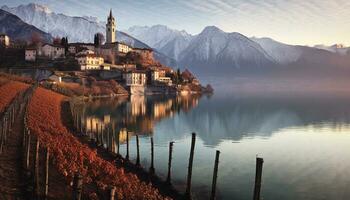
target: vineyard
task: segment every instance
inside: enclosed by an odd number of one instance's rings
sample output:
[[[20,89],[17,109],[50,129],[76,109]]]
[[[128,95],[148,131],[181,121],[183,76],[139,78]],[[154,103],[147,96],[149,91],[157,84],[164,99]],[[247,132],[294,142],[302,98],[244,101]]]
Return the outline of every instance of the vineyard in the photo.
[[[1,114],[4,110],[11,102],[16,96],[16,95],[25,90],[30,86],[27,84],[15,81],[11,81],[2,78],[1,81],[7,80],[7,82],[2,84],[0,87],[0,112]]]
[[[29,130],[37,136],[43,147],[49,147],[51,152],[51,157],[54,161],[59,173],[63,175],[68,183],[72,182],[74,175],[79,172],[82,175],[84,184],[96,186],[96,191],[89,194],[91,198],[98,196],[100,191],[106,191],[112,187],[116,187],[115,194],[117,199],[167,199],[159,194],[158,190],[151,185],[140,181],[136,175],[124,172],[123,168],[117,168],[114,164],[99,157],[95,151],[79,142],[67,128],[63,125],[61,112],[63,103],[66,97],[45,89],[38,88],[34,93],[28,107],[27,118]]]

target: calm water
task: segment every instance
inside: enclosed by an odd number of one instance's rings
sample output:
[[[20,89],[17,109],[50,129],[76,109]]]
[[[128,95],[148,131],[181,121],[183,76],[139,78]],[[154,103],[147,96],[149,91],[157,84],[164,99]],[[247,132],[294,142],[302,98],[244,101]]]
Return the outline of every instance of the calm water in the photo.
[[[141,157],[141,163],[147,169],[150,164],[150,136],[153,136],[155,144],[155,165],[156,173],[165,179],[167,171],[168,143],[174,140],[173,165],[173,182],[179,190],[184,191],[190,147],[191,132],[197,133],[193,171],[193,188],[194,196],[198,199],[208,199],[210,193],[214,160],[215,150],[221,150],[218,180],[218,199],[227,199],[248,200],[252,199],[255,171],[255,159],[257,155],[264,158],[262,193],[263,199],[290,200],[302,199],[325,200],[335,200],[350,199],[350,98],[329,96],[328,97],[312,95],[300,97],[290,96],[269,97],[246,95],[238,97],[234,95],[216,94],[210,97],[201,97],[195,96],[179,98],[171,97],[136,97],[114,100],[98,100],[85,103],[85,112],[87,130],[96,131],[96,123],[103,124],[103,129],[110,129],[114,126],[115,131],[120,133],[120,140],[124,143],[127,131],[140,135]],[[136,159],[135,137],[133,136],[130,143],[132,161]],[[126,144],[120,146],[121,154],[125,155]]]

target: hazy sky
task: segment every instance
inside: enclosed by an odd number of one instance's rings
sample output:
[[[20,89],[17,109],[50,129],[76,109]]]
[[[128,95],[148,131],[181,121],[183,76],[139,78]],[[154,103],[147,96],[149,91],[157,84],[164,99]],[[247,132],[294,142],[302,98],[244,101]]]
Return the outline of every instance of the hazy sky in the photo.
[[[350,0],[144,0],[142,1],[130,0],[41,0],[37,1],[29,0],[1,0],[1,4],[5,4],[11,6],[33,2],[47,5],[55,12],[62,13],[74,16],[80,16],[84,15],[97,17],[104,21],[111,7],[117,19],[118,28],[124,30],[134,25],[148,25],[163,24],[176,29],[185,30],[192,34],[198,34],[205,26],[214,25],[228,32],[239,32],[247,36],[270,37],[279,41],[291,44],[304,44],[308,45],[341,43],[350,46]]]

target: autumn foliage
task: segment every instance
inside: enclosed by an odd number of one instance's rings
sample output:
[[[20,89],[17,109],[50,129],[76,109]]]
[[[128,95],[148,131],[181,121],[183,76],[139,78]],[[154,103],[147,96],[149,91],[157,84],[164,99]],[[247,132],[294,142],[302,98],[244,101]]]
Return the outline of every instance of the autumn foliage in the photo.
[[[0,113],[4,112],[5,109],[11,102],[16,96],[18,94],[22,91],[26,90],[29,86],[27,84],[15,81],[8,81],[5,83],[4,81],[0,87]],[[0,79],[3,80],[5,79]]]
[[[61,115],[62,103],[66,97],[45,89],[39,88],[35,92],[29,104],[27,119],[31,132],[37,135],[42,145],[50,148],[54,162],[59,172],[66,177],[67,182],[70,182],[76,172],[80,172],[84,176],[83,180],[85,184],[95,183],[100,190],[104,190],[111,186],[116,186],[117,199],[164,199],[153,186],[140,181],[136,175],[124,172],[123,168],[117,168],[114,164],[99,157],[96,152],[80,142],[73,135],[63,124]]]

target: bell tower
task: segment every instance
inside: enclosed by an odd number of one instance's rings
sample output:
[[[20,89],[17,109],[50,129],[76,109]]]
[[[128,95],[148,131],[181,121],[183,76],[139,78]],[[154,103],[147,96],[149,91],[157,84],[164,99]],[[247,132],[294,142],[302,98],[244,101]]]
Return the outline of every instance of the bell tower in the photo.
[[[106,42],[107,44],[112,43],[114,43],[116,40],[116,24],[115,19],[112,14],[112,10],[111,8],[110,13],[107,19],[106,30]]]

